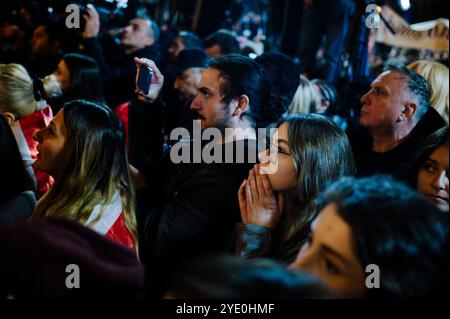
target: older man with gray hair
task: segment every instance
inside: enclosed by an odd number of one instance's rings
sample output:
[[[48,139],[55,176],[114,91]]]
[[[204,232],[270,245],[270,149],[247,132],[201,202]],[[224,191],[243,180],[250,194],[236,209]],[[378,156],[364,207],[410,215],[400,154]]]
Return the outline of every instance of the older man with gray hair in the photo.
[[[359,123],[364,129],[351,139],[359,176],[366,176],[381,173],[390,174],[402,180],[407,181],[414,152],[423,140],[429,135],[446,124],[436,111],[430,107],[430,89],[425,78],[401,65],[390,65],[372,82],[370,90],[361,99],[362,106],[360,114]]]

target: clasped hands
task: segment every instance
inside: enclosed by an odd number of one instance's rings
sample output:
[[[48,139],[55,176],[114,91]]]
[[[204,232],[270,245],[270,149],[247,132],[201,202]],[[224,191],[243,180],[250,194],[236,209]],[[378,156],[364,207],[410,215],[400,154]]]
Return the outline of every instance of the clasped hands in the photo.
[[[260,172],[260,165],[256,164],[250,171],[247,179],[244,180],[238,191],[238,197],[241,217],[244,224],[253,224],[273,229],[277,224],[282,214],[284,202],[283,201],[283,196],[281,193],[275,194],[273,190],[267,175]]]

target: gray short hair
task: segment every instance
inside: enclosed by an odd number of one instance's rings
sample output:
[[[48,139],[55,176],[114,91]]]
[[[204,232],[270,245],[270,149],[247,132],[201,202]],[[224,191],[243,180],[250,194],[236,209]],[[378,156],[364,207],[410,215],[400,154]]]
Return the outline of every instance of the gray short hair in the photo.
[[[147,35],[153,37],[156,43],[159,39],[160,35],[160,30],[158,25],[148,14],[144,13],[141,13],[136,16],[137,19],[142,19],[148,21],[150,26],[149,30],[147,31]]]
[[[417,100],[417,105],[416,116],[417,120],[420,120],[430,107],[431,90],[428,83],[425,78],[417,73],[410,70],[405,66],[400,64],[390,64],[385,67],[384,71],[389,71],[396,72],[402,74],[405,78],[406,84],[405,86],[409,91]]]

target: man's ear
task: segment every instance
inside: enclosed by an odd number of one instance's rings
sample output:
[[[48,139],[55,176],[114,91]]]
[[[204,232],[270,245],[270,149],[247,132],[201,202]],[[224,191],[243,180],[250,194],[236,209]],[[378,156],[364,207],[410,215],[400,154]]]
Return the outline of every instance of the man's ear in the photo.
[[[15,115],[13,113],[7,112],[3,112],[5,113],[1,113],[1,114],[6,120],[10,126],[14,123],[15,119]]]
[[[233,111],[232,116],[239,116],[243,113],[245,112],[249,105],[249,99],[247,95],[241,95],[237,100],[236,107]]]
[[[413,103],[410,102],[406,103],[402,112],[402,117],[409,120],[413,118],[413,117],[416,113],[417,109],[417,107],[416,103]]]

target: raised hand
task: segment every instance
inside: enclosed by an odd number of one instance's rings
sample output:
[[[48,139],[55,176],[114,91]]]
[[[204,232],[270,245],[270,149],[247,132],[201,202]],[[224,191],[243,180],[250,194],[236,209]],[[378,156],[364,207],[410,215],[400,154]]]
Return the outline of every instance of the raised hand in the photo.
[[[134,61],[136,65],[136,86],[135,93],[139,94],[139,99],[145,102],[153,103],[158,97],[160,93],[163,86],[164,81],[164,77],[156,65],[153,61],[145,58],[140,58],[134,57]],[[137,86],[137,82],[139,73],[139,69],[141,65],[144,65],[151,68],[153,72],[152,77],[151,84],[147,94],[141,91]]]
[[[100,29],[100,20],[99,15],[94,6],[88,3],[86,12],[83,16],[86,22],[85,24],[85,28],[82,34],[83,38],[90,38],[97,37],[99,33]]]

